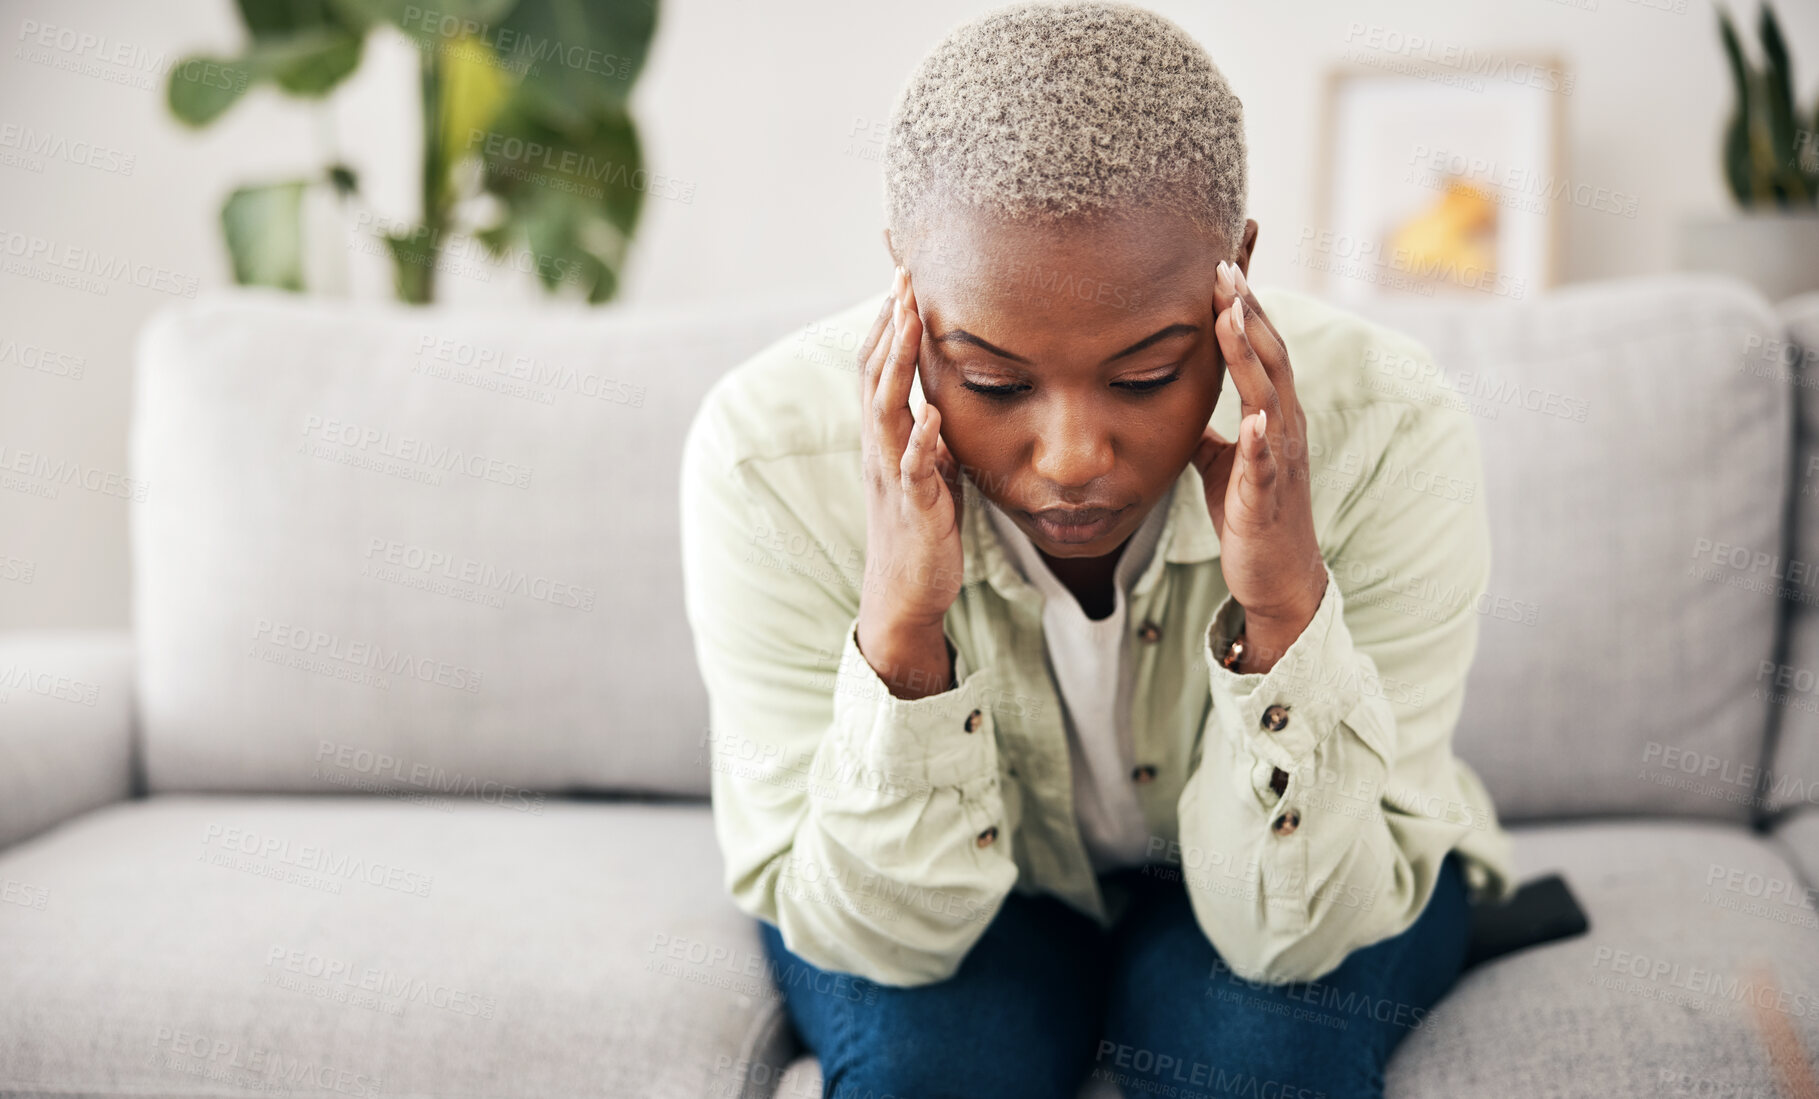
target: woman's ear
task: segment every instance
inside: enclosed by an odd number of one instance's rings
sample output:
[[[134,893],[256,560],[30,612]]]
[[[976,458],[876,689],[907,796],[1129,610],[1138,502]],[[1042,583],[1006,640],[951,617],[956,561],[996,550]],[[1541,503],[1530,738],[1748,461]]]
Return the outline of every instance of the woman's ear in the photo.
[[[1247,218],[1243,236],[1238,252],[1236,263],[1240,270],[1249,279],[1249,267],[1259,229],[1257,220]]]
[[[892,259],[893,267],[902,265],[902,260],[898,253],[891,236],[890,230],[888,227],[883,230],[883,237],[886,248]]]

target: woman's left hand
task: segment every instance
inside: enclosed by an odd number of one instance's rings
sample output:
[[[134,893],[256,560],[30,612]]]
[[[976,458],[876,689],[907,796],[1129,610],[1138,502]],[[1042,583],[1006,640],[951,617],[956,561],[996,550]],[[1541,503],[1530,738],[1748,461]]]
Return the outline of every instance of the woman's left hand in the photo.
[[[1221,565],[1229,591],[1245,613],[1246,651],[1239,672],[1267,671],[1310,623],[1324,596],[1327,575],[1314,530],[1305,416],[1296,398],[1293,373],[1284,344],[1234,264],[1220,263],[1214,294],[1215,334],[1243,406],[1237,442],[1227,440],[1208,426],[1192,459],[1204,479],[1208,509],[1220,540]]]

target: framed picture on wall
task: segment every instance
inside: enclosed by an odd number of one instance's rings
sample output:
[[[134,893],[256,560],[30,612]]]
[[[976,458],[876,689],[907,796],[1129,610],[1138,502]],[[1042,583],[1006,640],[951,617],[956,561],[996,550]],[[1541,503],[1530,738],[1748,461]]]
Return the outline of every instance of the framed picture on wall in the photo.
[[[1334,68],[1328,73],[1321,131],[1316,212],[1296,241],[1296,262],[1311,270],[1310,284],[1331,299],[1354,302],[1380,296],[1450,296],[1518,299],[1557,281],[1560,190],[1572,191],[1562,165],[1564,102],[1573,80],[1556,61],[1450,52],[1440,64],[1394,55],[1394,69],[1375,63]]]

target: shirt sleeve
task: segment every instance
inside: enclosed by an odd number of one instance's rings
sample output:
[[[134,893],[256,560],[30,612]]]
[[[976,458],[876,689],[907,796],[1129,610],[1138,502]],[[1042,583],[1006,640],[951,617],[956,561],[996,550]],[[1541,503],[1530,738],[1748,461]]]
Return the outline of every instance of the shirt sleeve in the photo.
[[[851,455],[727,461],[705,432],[696,430],[686,444],[681,488],[685,600],[709,703],[709,730],[703,740],[726,887],[740,909],[777,926],[787,947],[815,966],[901,987],[950,977],[993,918],[1018,877],[1001,796],[989,669],[974,668],[948,641],[955,681],[948,691],[915,699],[898,698],[858,649],[856,631],[862,554],[811,528],[792,504],[836,470],[814,464],[853,459]]]
[[[1476,778],[1452,756],[1451,741],[1478,635],[1478,610],[1489,582],[1490,552],[1476,435],[1464,415],[1411,406],[1404,413],[1372,475],[1352,491],[1364,517],[1336,550],[1324,550],[1327,588],[1313,620],[1267,673],[1236,674],[1218,662],[1243,625],[1243,608],[1229,597],[1217,609],[1203,639],[1212,701],[1197,760],[1178,805],[1186,884],[1196,918],[1224,961],[1244,979],[1274,983],[1315,980],[1334,970],[1353,951],[1403,932],[1418,918],[1435,886],[1444,858],[1470,830],[1498,827]]]

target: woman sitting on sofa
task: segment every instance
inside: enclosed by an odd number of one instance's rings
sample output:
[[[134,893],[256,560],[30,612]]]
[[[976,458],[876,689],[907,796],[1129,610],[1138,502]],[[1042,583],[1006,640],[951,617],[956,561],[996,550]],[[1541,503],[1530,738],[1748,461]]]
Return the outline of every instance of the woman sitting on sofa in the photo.
[[[1132,1093],[1376,1096],[1389,1055],[1455,982],[1465,955],[1470,899],[1509,894],[1509,849],[1482,784],[1451,752],[1490,557],[1471,423],[1433,395],[1373,383],[1389,365],[1428,361],[1414,341],[1299,295],[1247,285],[1259,225],[1245,216],[1246,154],[1240,102],[1202,48],[1173,22],[1124,3],[1016,3],[957,27],[922,60],[894,105],[885,152],[885,240],[896,267],[890,292],[825,319],[735,369],[711,391],[687,439],[682,495],[687,607],[711,704],[714,810],[731,896],[755,918],[792,1023],[820,1062],[828,1096],[1070,1096],[1090,1076]],[[808,347],[808,334],[858,352],[835,360]]]

